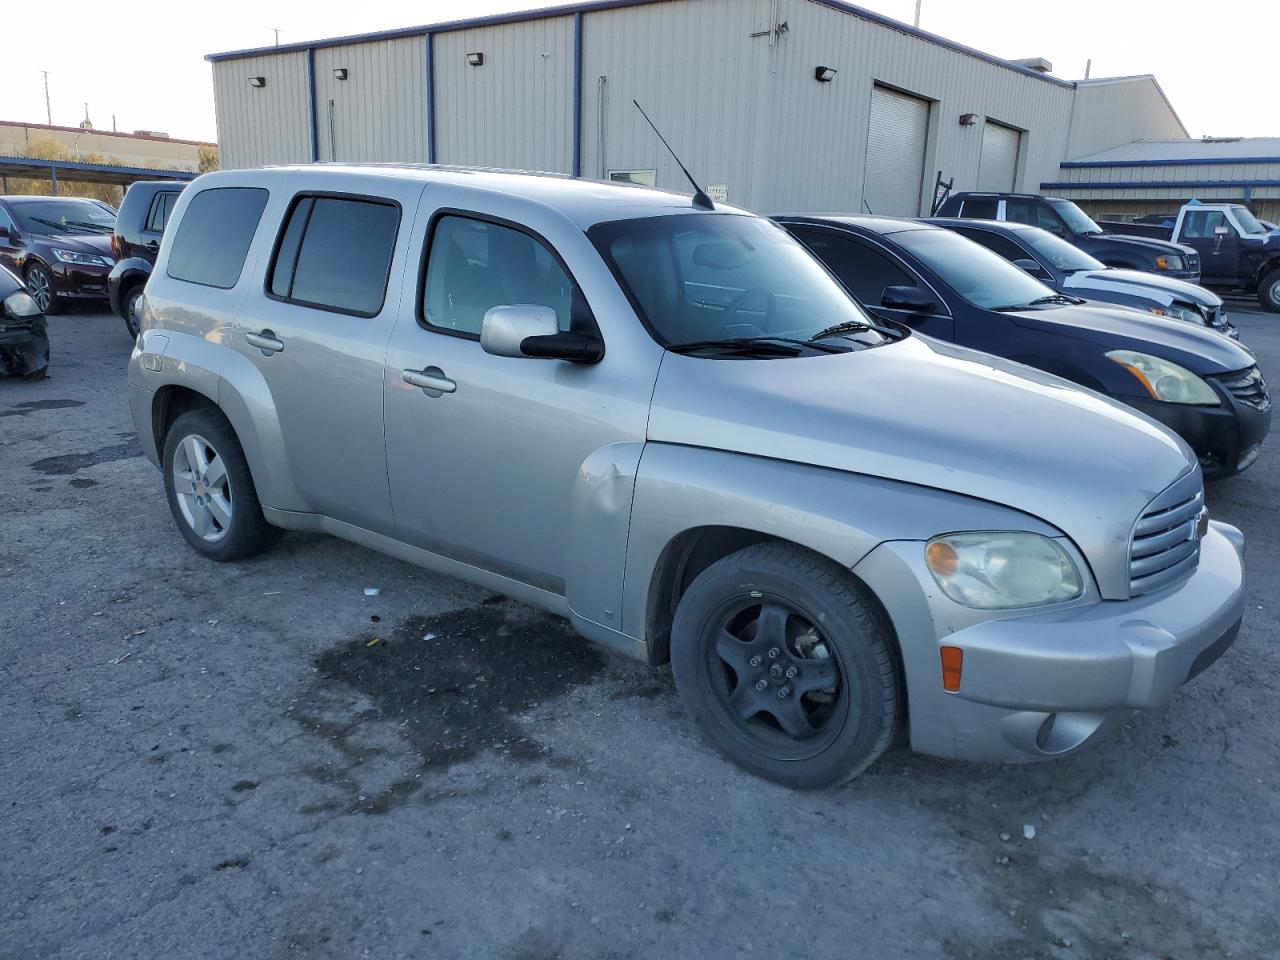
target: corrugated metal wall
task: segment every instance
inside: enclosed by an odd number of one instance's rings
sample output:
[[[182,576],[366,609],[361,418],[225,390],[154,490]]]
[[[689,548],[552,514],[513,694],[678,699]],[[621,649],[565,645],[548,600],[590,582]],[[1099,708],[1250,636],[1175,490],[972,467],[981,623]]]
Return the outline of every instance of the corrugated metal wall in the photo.
[[[1081,81],[1076,89],[1068,143],[1062,155],[1062,159],[1073,160],[1140,139],[1182,138],[1187,136],[1187,132],[1152,78],[1148,76]]]
[[[404,38],[316,49],[315,58],[319,160],[427,162],[425,37]],[[347,80],[334,79],[334,69],[346,68]],[[330,100],[332,104],[333,124],[330,128]]]
[[[437,162],[572,173],[573,33],[574,17],[559,17],[436,34],[434,44]],[[471,51],[484,54],[483,66],[470,67],[465,56]]]
[[[1079,167],[1069,167],[1059,170],[1052,180],[1063,183],[1078,183],[1084,185],[1165,182],[1200,183],[1210,181],[1225,181],[1280,180],[1280,164],[1240,163],[1225,161],[1219,164],[1191,164]],[[1152,188],[1136,186],[1132,188],[1110,187],[1096,191],[1099,195],[1104,193],[1113,199],[1137,199],[1149,195]],[[1280,187],[1254,187],[1253,193],[1260,196],[1280,197]],[[1243,188],[1238,187],[1202,188],[1206,193],[1225,190],[1238,196]]]
[[[311,161],[309,94],[307,79],[307,55],[304,51],[280,54],[257,56],[213,63],[213,74],[216,117],[221,164],[224,169],[245,168],[271,164]],[[247,81],[250,76],[262,76],[267,80],[264,87],[252,88]]]

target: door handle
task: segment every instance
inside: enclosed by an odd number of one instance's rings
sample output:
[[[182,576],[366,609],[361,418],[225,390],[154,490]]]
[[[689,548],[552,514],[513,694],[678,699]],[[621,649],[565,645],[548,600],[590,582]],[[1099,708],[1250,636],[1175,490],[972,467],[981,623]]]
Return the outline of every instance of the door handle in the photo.
[[[246,341],[251,345],[257,347],[261,350],[264,356],[270,356],[275,353],[283,351],[284,347],[283,342],[276,338],[273,331],[267,329],[259,333],[246,333]]]
[[[158,251],[160,244],[156,241],[150,241],[143,245],[145,249],[149,251],[154,252]]]
[[[409,369],[402,371],[402,378],[404,382],[421,388],[430,396],[439,396],[443,394],[455,392],[457,386],[455,381],[445,376],[439,368],[432,366],[420,371]]]

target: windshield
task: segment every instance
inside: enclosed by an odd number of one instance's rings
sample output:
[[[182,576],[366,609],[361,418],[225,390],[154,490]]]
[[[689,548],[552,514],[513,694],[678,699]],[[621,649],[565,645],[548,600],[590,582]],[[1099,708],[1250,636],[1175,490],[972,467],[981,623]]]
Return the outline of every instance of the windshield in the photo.
[[[948,230],[938,229],[911,229],[892,234],[892,240],[916,257],[969,303],[984,309],[993,309],[1026,305],[1055,292],[999,255],[976,243]]]
[[[109,207],[90,200],[64,199],[51,199],[46,200],[13,202],[11,208],[24,231],[40,234],[65,233],[109,234],[113,232],[116,218],[114,213]]]
[[[1059,270],[1071,272],[1104,268],[1104,264],[1070,243],[1044,230],[1034,229],[1023,232],[1022,236],[1037,252]]]
[[[1268,230],[1245,206],[1232,206],[1232,212],[1243,234],[1254,235],[1266,234]]]
[[[1073,232],[1083,234],[1099,234],[1104,231],[1073,202],[1061,199],[1048,199],[1048,203],[1059,215]]]
[[[751,216],[706,213],[662,216],[600,223],[588,230],[589,238],[629,294],[651,332],[660,343],[671,348],[713,340],[771,337],[804,340],[837,325],[873,326],[879,322],[868,316],[807,250],[776,223]]]

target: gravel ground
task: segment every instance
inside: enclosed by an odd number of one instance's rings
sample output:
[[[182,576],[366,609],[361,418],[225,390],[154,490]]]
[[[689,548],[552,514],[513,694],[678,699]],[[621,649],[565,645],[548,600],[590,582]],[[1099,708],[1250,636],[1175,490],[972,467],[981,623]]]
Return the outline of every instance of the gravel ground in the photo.
[[[0,958],[408,957],[599,958],[695,957],[1262,958],[1280,957],[1275,895],[1280,874],[1280,706],[1275,695],[1280,463],[1275,441],[1251,471],[1210,489],[1211,512],[1243,528],[1249,540],[1250,599],[1242,635],[1228,655],[1161,710],[1135,716],[1108,741],[1071,760],[1021,767],[955,764],[896,752],[839,792],[795,794],[736,772],[702,744],[682,714],[667,671],[652,671],[592,648],[551,617],[333,539],[290,534],[271,555],[238,565],[199,560],[171,526],[158,473],[138,454],[124,398],[128,335],[113,316],[83,313],[51,319],[54,365],[45,383],[0,382],[0,784]],[[1245,338],[1280,385],[1280,318],[1234,310]]]

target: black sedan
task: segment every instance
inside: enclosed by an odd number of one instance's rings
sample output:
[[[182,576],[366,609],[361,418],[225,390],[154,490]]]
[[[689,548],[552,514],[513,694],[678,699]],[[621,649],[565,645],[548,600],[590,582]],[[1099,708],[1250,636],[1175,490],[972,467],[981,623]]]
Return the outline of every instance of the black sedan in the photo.
[[[1090,305],[1056,292],[1001,257],[951,231],[919,222],[871,217],[781,216],[774,218],[809,247],[871,312],[935,337],[1042,369],[1117,399],[1162,422],[1182,436],[1196,452],[1207,477],[1231,476],[1253,463],[1271,424],[1271,400],[1253,356],[1245,347],[1210,330],[1148,318],[1133,310]]]
[[[45,376],[49,361],[49,346],[45,319],[37,303],[26,291],[21,281],[8,269],[0,266],[0,373],[32,379],[39,379]]]

